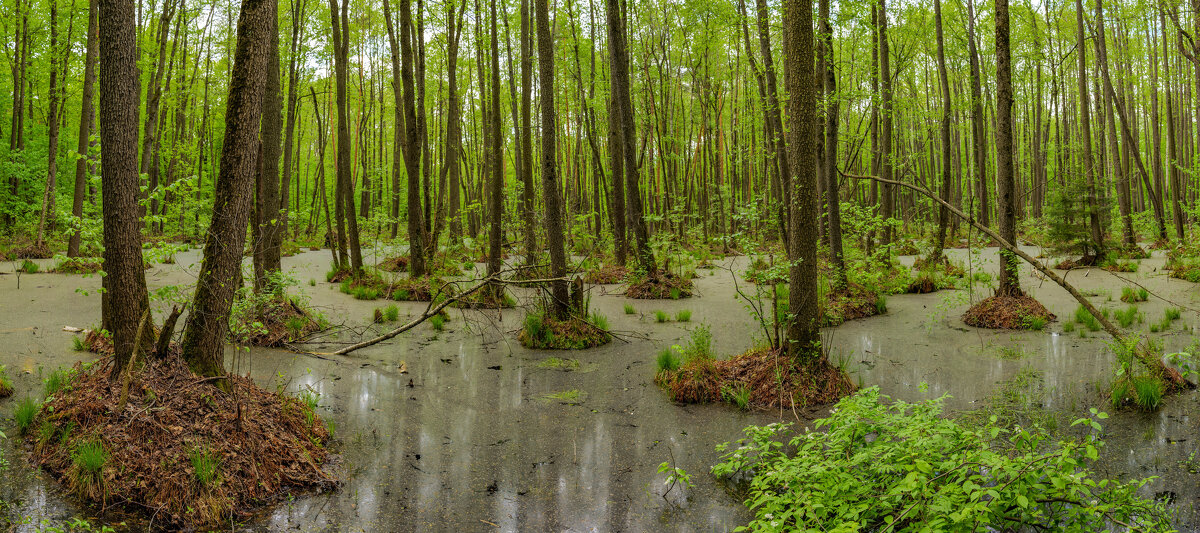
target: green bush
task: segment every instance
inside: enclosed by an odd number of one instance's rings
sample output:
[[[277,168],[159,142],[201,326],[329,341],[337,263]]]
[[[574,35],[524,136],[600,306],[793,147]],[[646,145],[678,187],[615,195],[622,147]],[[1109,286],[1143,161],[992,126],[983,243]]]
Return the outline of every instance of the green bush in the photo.
[[[383,309],[383,319],[389,322],[394,322],[398,320],[399,310],[397,306],[393,304]]]
[[[741,473],[751,476],[745,502],[756,516],[745,529],[752,531],[1012,531],[1035,530],[1082,532],[1108,530],[1116,522],[1137,524],[1139,531],[1170,531],[1169,516],[1164,504],[1138,496],[1138,490],[1154,478],[1123,482],[1099,479],[1087,467],[1104,444],[1098,437],[1105,414],[1092,409],[1092,417],[1079,419],[1074,424],[1092,428],[1087,436],[1053,443],[1047,431],[1039,426],[1006,428],[997,425],[993,416],[983,425],[972,426],[941,416],[943,398],[912,404],[881,396],[877,388],[869,388],[839,402],[828,418],[815,421],[816,431],[793,434],[788,423],[746,428],[746,438],[717,447],[725,455],[711,471],[722,478]]]
[[[714,354],[712,348],[712,342],[713,338],[710,328],[703,324],[691,331],[689,342],[682,352],[683,362],[687,363],[692,361],[714,359]]]
[[[38,264],[28,259],[25,259],[17,270],[24,273],[29,274],[34,274],[38,272],[39,268]]]

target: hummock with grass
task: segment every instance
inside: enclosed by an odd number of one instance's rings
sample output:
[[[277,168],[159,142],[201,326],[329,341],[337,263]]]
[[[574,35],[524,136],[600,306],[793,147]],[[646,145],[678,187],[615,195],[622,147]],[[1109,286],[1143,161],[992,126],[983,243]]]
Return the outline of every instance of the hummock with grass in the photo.
[[[833,365],[824,356],[801,362],[777,349],[766,347],[755,348],[729,359],[717,359],[685,353],[694,350],[690,346],[684,353],[684,361],[663,361],[665,353],[659,355],[659,370],[655,377],[656,383],[667,390],[673,400],[686,403],[733,402],[744,408],[787,408],[829,404],[853,392],[857,388],[843,370]]]
[[[1032,324],[1044,324],[1055,319],[1055,315],[1048,310],[1037,300],[1025,294],[1013,295],[996,295],[983,300],[973,306],[964,314],[963,319],[966,324],[971,326],[992,329],[1030,329]]]
[[[628,268],[618,265],[605,265],[587,271],[584,276],[584,282],[590,284],[617,284],[622,282],[628,277],[629,273]]]
[[[310,402],[260,388],[249,378],[233,375],[224,378],[231,392],[223,392],[208,380],[192,374],[179,357],[153,358],[134,371],[126,403],[121,405],[121,379],[113,379],[111,357],[87,366],[77,364],[68,383],[46,399],[25,435],[31,446],[31,459],[60,481],[69,491],[98,506],[116,505],[153,516],[156,523],[178,528],[202,528],[245,518],[251,510],[293,493],[329,489],[338,482],[327,445],[332,437]]]
[[[538,349],[587,349],[610,343],[613,336],[607,331],[608,327],[607,320],[601,315],[591,313],[586,320],[573,314],[565,320],[558,320],[539,310],[527,314],[522,328],[518,334],[518,339],[523,347]]]
[[[631,281],[625,293],[627,297],[637,299],[678,299],[691,297],[693,293],[693,283],[688,277],[680,276],[666,270],[661,270],[652,275],[641,277]]]

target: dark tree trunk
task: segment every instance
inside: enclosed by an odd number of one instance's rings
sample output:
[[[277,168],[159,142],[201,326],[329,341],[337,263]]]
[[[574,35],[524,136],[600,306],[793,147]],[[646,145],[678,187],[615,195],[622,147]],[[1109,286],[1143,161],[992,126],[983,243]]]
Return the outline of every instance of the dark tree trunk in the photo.
[[[503,254],[502,212],[503,206],[502,198],[503,180],[503,141],[501,135],[502,118],[500,100],[500,74],[496,0],[490,0],[490,43],[491,53],[489,57],[491,79],[489,84],[485,85],[481,82],[481,87],[487,86],[490,101],[484,127],[491,130],[491,141],[488,148],[489,168],[491,174],[488,185],[489,249],[487,271],[489,276],[498,274],[502,268]],[[491,288],[495,296],[499,297],[502,285],[497,284]]]
[[[570,312],[586,313],[586,309],[570,309],[568,290],[566,257],[564,243],[564,228],[561,210],[561,192],[556,161],[557,154],[556,139],[556,114],[554,92],[554,45],[550,27],[548,0],[536,0],[537,43],[540,81],[541,131],[542,136],[541,155],[541,167],[542,189],[545,206],[545,225],[551,265],[551,276],[557,278],[551,285],[553,303],[551,313],[560,320],[566,318]]]
[[[968,53],[970,61],[972,143],[977,204],[976,211],[981,224],[990,227],[990,211],[988,203],[988,191],[986,175],[986,136],[982,106],[980,60],[976,44],[975,25],[974,0],[967,0],[968,16]]]
[[[808,362],[821,357],[817,294],[817,252],[818,246],[817,195],[815,173],[817,162],[814,147],[816,139],[816,79],[814,69],[812,4],[799,0],[783,0],[785,84],[789,98],[787,102],[789,122],[787,138],[789,164],[794,173],[784,181],[784,185],[792,190],[789,212],[788,253],[791,260],[790,277],[789,310],[792,316],[788,324],[786,349],[798,362]]]
[[[56,212],[57,158],[59,132],[58,107],[59,102],[58,93],[58,69],[56,64],[58,59],[57,28],[57,0],[51,0],[49,14],[50,36],[50,53],[49,92],[47,117],[48,129],[48,154],[47,181],[42,203],[42,209],[38,225],[37,244],[43,246],[44,232],[48,225],[52,230],[55,225]]]
[[[999,233],[1006,242],[1016,243],[1016,186],[1014,177],[1012,116],[1013,98],[1010,46],[1010,30],[1008,0],[995,0],[995,44],[997,64],[996,97],[996,110],[997,190],[999,213]],[[1019,260],[1013,253],[1002,249],[1000,255],[1001,265],[997,295],[1017,296],[1022,294],[1019,279]]]
[[[256,237],[253,243],[254,265],[254,286],[256,291],[270,290],[268,279],[270,274],[281,270],[280,244],[281,236],[279,221],[280,207],[280,183],[279,162],[282,145],[282,103],[280,91],[280,66],[278,46],[278,31],[276,18],[270,21],[268,51],[262,100],[261,123],[261,141],[257,164],[255,218]]]
[[[140,318],[149,308],[142,254],[138,201],[139,185],[137,134],[139,99],[136,40],[133,0],[98,0],[99,51],[100,135],[105,154],[101,161],[103,206],[104,264],[102,319],[104,326],[112,335],[114,350],[113,377],[118,375],[133,353]],[[144,342],[140,345],[148,349],[154,343]]]
[[[1079,131],[1081,136],[1080,142],[1083,146],[1083,158],[1082,163],[1086,176],[1089,209],[1088,215],[1091,238],[1092,256],[1098,263],[1104,256],[1104,240],[1100,220],[1100,206],[1096,191],[1091,140],[1090,101],[1087,85],[1088,78],[1086,68],[1087,64],[1084,32],[1085,30],[1082,4],[1082,0],[1076,0],[1077,43],[1076,50],[1078,61],[1078,79],[1080,115]]]
[[[74,189],[72,208],[72,214],[77,220],[83,217],[83,204],[86,193],[89,157],[90,138],[94,125],[94,86],[96,77],[95,68],[97,59],[98,11],[97,1],[93,0],[89,4],[84,76],[81,103],[80,124],[76,151],[78,155],[75,164]],[[67,253],[68,257],[78,257],[80,253],[81,236],[79,231],[73,231],[69,240]]]
[[[537,249],[535,225],[535,200],[536,196],[533,184],[532,159],[531,91],[532,87],[532,38],[529,18],[529,0],[521,0],[521,106],[519,146],[520,153],[519,178],[523,185],[522,204],[522,215],[525,242],[526,264],[531,265],[536,262]],[[541,41],[541,26],[538,27],[539,68],[544,68],[545,63],[539,58],[543,49]],[[547,142],[547,134],[543,131],[543,151]],[[551,134],[549,146],[554,147],[552,134]],[[544,88],[546,76],[542,74],[542,84]],[[547,214],[552,214],[547,203]],[[550,42],[547,49],[552,50],[553,46]],[[543,170],[545,167],[545,157],[543,153]],[[543,113],[547,107],[542,103]],[[546,220],[549,231],[550,220]],[[538,9],[543,9],[539,2]],[[543,100],[548,96],[543,93]],[[543,127],[546,122],[543,116]],[[561,229],[561,219],[558,223]],[[553,90],[552,83],[549,90]],[[549,235],[548,239],[555,238]],[[549,111],[554,111],[552,106]]]
[[[277,1],[272,0],[243,0],[237,28],[237,42],[226,109],[226,124],[219,171],[214,188],[214,210],[206,238],[196,291],[182,343],[183,357],[193,371],[202,376],[224,376],[224,343],[228,331],[229,315],[238,283],[231,282],[241,279],[240,269],[254,189],[262,105],[271,53],[269,49],[274,40],[271,35],[276,24]]]
[[[823,166],[827,184],[825,200],[828,217],[828,236],[831,258],[834,268],[833,289],[844,290],[848,287],[848,281],[844,256],[838,178],[838,142],[839,110],[833,50],[832,29],[830,21],[830,0],[819,0],[819,13],[821,21],[821,43],[824,69],[824,88],[827,105],[825,112],[825,148]]]
[[[337,146],[337,177],[336,184],[339,200],[337,204],[341,209],[344,219],[351,269],[355,277],[361,274],[363,265],[357,218],[354,199],[354,187],[351,175],[351,148],[350,143],[348,90],[348,43],[349,39],[348,6],[349,0],[343,0],[339,16],[337,0],[330,0],[330,6],[334,45],[334,56],[338,115]],[[339,225],[344,222],[339,219]]]
[[[940,196],[943,201],[949,202],[952,184],[951,153],[951,128],[953,121],[952,99],[949,85],[944,46],[944,35],[940,0],[934,0],[935,19],[937,46],[937,57],[939,77],[939,83],[942,99],[943,117],[940,129],[940,137],[942,152],[942,182]],[[948,209],[944,206],[939,206],[938,217],[938,229],[930,252],[926,262],[931,265],[944,259],[943,250],[946,241],[950,214]]]

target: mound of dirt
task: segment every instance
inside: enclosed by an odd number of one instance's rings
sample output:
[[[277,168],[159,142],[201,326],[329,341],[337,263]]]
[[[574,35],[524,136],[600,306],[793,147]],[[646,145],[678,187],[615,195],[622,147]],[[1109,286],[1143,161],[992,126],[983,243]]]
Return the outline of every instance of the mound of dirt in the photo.
[[[677,299],[692,297],[693,285],[691,279],[678,276],[668,271],[661,270],[653,275],[636,280],[629,285],[625,293],[626,297],[637,299]]]
[[[518,339],[523,347],[538,349],[587,349],[603,345],[611,342],[612,337],[609,333],[586,321],[581,318],[575,317],[562,321],[540,314],[527,317],[524,328],[518,333]]]
[[[629,274],[628,268],[618,265],[606,265],[590,270],[584,275],[584,282],[590,284],[617,284],[623,282]]]
[[[68,258],[64,260],[52,269],[51,272],[67,274],[84,274],[95,273],[101,270],[103,262],[101,258],[94,258],[77,257],[73,258]]]
[[[18,247],[9,250],[8,255],[10,259],[48,259],[53,257],[54,253],[48,246],[44,245],[30,244],[30,245]]]
[[[398,256],[396,257],[388,258],[377,265],[378,269],[388,272],[400,272],[408,270],[409,260],[408,256]]]
[[[847,374],[833,365],[824,357],[808,362],[801,363],[777,350],[766,348],[756,348],[729,359],[705,359],[689,362],[675,371],[660,371],[654,381],[667,389],[674,401],[689,403],[705,403],[725,400],[730,391],[740,389],[749,390],[749,405],[758,408],[798,407],[829,404],[853,392],[857,388]]]
[[[831,292],[826,295],[826,299],[818,302],[822,326],[837,326],[847,321],[879,315],[886,312],[886,300],[882,301],[880,295],[860,285],[851,283],[845,291],[835,293]]]
[[[256,320],[261,324],[263,328],[242,328],[245,333],[235,340],[240,344],[264,347],[278,347],[290,342],[294,342],[322,329],[321,324],[302,307],[289,299],[288,301],[272,301],[264,305],[256,315]]]
[[[310,403],[262,389],[247,378],[233,375],[224,378],[228,393],[215,386],[212,379],[198,378],[178,357],[153,358],[133,373],[126,402],[121,405],[123,377],[112,375],[112,358],[106,358],[88,366],[76,363],[70,383],[43,406],[26,438],[32,459],[73,493],[100,507],[113,505],[152,517],[156,524],[167,524],[173,528],[204,528],[243,519],[255,508],[296,493],[333,488],[338,483],[326,445],[332,437]]]
[[[1046,321],[1055,320],[1055,315],[1048,311],[1042,304],[1032,297],[1023,294],[1018,296],[1006,296],[1000,295],[987,298],[974,305],[964,314],[963,319],[966,324],[971,326],[992,329],[1029,329],[1030,320],[1039,319]]]

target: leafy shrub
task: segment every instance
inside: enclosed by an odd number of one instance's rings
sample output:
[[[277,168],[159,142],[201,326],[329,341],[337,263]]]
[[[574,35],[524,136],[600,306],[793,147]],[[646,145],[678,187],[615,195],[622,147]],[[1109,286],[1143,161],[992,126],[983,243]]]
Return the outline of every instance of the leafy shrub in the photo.
[[[17,270],[24,273],[29,274],[34,274],[38,272],[39,268],[38,264],[26,258],[22,263]]]
[[[713,338],[710,328],[703,324],[691,331],[689,343],[682,351],[683,363],[687,363],[693,361],[711,359],[715,357],[712,348],[712,342]]]
[[[755,515],[747,531],[940,531],[1009,530],[1101,531],[1117,522],[1138,524],[1141,531],[1169,531],[1168,514],[1162,503],[1142,498],[1136,491],[1154,478],[1126,482],[1098,479],[1086,466],[1097,458],[1103,443],[1096,435],[1106,414],[1092,410],[1092,417],[1076,420],[1073,425],[1091,426],[1093,433],[1078,439],[1052,442],[1047,431],[1039,426],[1008,428],[997,426],[994,416],[978,427],[941,417],[943,398],[912,404],[887,398],[872,387],[840,401],[829,417],[815,421],[816,430],[791,435],[789,423],[745,428],[747,437],[732,445],[728,443],[717,446],[724,458],[711,469],[716,476],[751,475],[746,502]]]

